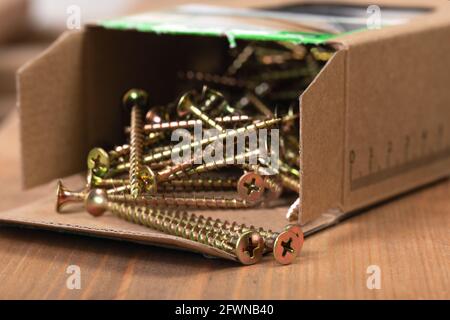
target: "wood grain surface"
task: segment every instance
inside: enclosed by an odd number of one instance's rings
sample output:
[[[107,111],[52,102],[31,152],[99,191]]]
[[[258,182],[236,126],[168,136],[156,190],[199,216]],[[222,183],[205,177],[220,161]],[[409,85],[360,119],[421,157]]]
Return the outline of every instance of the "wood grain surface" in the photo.
[[[280,266],[269,255],[260,264],[244,267],[232,262],[215,259],[209,259],[197,254],[122,242],[9,227],[0,227],[0,298],[5,299],[329,299],[333,298],[342,299],[449,299],[450,273],[450,182],[445,180],[360,213],[336,226],[320,232],[307,238],[301,255],[292,265]],[[29,200],[20,191],[18,128],[17,114],[13,112],[0,126],[0,210],[10,209]],[[368,277],[367,268],[372,265],[380,266],[381,273],[381,290],[368,290],[366,283]],[[81,271],[81,289],[67,289],[66,282],[69,276],[66,272],[69,265],[78,265]],[[40,196],[32,191],[26,195],[33,198]]]

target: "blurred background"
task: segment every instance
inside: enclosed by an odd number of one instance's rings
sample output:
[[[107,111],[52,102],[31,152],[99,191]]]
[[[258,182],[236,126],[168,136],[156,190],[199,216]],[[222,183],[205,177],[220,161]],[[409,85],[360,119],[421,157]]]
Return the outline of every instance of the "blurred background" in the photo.
[[[74,20],[69,18],[79,10],[81,25],[101,19],[132,14],[160,8],[172,6],[193,1],[183,0],[72,0],[0,0],[0,124],[14,107],[15,103],[15,72],[22,65],[37,55],[48,46],[63,32],[71,28],[77,28]],[[198,3],[204,2],[217,3],[217,1],[201,1],[194,1]]]

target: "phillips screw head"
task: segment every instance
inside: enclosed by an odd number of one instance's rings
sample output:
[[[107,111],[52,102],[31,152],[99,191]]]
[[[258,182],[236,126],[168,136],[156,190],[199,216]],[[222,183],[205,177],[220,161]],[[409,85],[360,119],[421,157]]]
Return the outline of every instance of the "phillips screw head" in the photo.
[[[100,148],[92,148],[88,154],[87,161],[87,166],[90,171],[96,176],[100,177],[104,177],[108,172],[110,168],[110,159],[109,155],[104,149]]]
[[[264,250],[264,240],[262,236],[258,232],[254,231],[248,231],[239,236],[236,246],[235,253],[238,259],[242,264],[247,265],[251,265],[261,261]]]
[[[265,188],[265,183],[263,178],[258,174],[254,172],[247,172],[242,175],[238,181],[237,188],[238,193],[243,200],[254,202],[261,200],[264,194]]]

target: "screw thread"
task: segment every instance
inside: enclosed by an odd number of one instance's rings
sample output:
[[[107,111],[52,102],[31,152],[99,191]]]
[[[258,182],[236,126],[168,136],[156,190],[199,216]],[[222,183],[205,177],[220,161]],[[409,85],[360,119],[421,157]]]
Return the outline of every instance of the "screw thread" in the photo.
[[[178,154],[183,153],[189,151],[195,151],[195,148],[202,147],[208,144],[213,143],[219,140],[223,140],[229,138],[233,138],[242,135],[248,134],[257,130],[271,127],[279,123],[282,120],[279,118],[270,119],[262,121],[255,123],[236,129],[231,129],[218,135],[210,137],[185,145],[173,148],[170,147],[164,148],[164,150],[160,152],[153,152],[148,154],[144,156],[143,163],[148,164],[159,161],[169,159],[172,154]],[[130,168],[130,162],[126,162],[118,165],[110,171],[115,174],[123,172]]]
[[[161,188],[166,191],[171,190],[189,189],[202,190],[215,190],[219,189],[219,190],[235,188],[237,183],[237,179],[233,178],[198,178],[196,179],[190,179],[172,180],[165,182],[161,185]]]
[[[209,196],[197,197],[185,197],[168,194],[160,195],[159,194],[134,197],[128,194],[114,194],[116,193],[108,195],[112,201],[130,203],[138,205],[145,205],[165,207],[186,207],[202,209],[213,209],[215,208],[232,209],[250,208],[253,204],[244,200],[239,199]]]
[[[131,110],[131,120],[130,143],[130,169],[129,173],[130,187],[130,192],[132,196],[136,198],[141,194],[143,189],[142,184],[140,180],[140,172],[142,167],[143,151],[143,144],[144,136],[142,128],[143,128],[143,123],[142,112],[138,106],[133,106]]]
[[[200,222],[202,219],[194,214],[188,214],[184,212],[141,206],[133,206],[123,203],[108,201],[107,206],[108,210],[119,217],[130,222],[143,225],[156,230],[172,235],[181,237],[186,239],[204,244],[235,255],[235,248],[232,244],[236,242],[236,240],[239,236],[239,232],[232,233],[222,232],[217,232],[212,229],[204,229]]]
[[[284,187],[288,189],[297,193],[300,193],[300,184],[298,180],[288,176],[284,174],[280,174],[280,178],[283,186]]]

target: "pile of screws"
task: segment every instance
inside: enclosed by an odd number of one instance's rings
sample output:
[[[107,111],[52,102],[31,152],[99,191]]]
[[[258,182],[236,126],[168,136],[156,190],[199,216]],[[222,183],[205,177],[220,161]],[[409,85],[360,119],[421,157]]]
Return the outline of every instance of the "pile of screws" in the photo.
[[[274,205],[282,195],[300,194],[298,97],[314,78],[333,53],[327,48],[293,45],[288,43],[270,44],[252,42],[230,50],[230,67],[218,74],[197,71],[179,72],[177,83],[182,97],[164,107],[149,107],[149,97],[143,89],[131,89],[124,95],[122,103],[130,115],[130,124],[124,131],[130,142],[108,150],[94,147],[87,156],[88,171],[86,188],[79,192],[68,191],[60,181],[58,186],[57,211],[70,202],[84,202],[86,210],[95,217],[108,211],[125,220],[222,250],[244,264],[253,264],[261,260],[264,253],[272,251],[276,260],[283,264],[292,263],[303,245],[303,233],[298,225],[290,224],[281,233],[186,213],[183,209],[242,209]],[[212,146],[214,155],[218,151],[217,142],[255,133],[260,129],[280,130],[276,166],[270,162],[273,150],[262,152],[261,145],[256,149],[246,142],[243,149],[229,156],[207,161],[202,157],[204,148]],[[198,124],[216,131],[183,145],[174,144],[170,132],[182,128],[184,135],[193,138]],[[298,198],[288,210],[287,217],[290,222],[297,220],[300,202]],[[182,161],[175,161],[173,155],[188,154]],[[223,144],[219,147],[222,155]],[[256,162],[247,161],[256,158]]]

